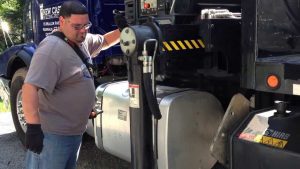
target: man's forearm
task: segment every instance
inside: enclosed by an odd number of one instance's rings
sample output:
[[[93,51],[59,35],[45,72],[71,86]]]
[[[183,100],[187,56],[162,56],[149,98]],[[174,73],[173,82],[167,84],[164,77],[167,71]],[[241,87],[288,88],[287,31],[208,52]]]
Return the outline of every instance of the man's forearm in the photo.
[[[22,104],[26,122],[30,124],[40,124],[40,120],[38,110],[38,89],[36,86],[29,84],[24,84],[22,88]]]
[[[120,33],[119,29],[116,29],[116,30],[109,32],[104,35],[104,43],[102,49],[103,50],[104,50],[119,43],[120,39]]]

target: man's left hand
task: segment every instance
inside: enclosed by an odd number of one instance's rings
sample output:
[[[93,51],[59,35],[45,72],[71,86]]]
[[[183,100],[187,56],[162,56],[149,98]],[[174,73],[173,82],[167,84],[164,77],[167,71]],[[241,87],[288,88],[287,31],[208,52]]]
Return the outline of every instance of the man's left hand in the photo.
[[[92,111],[89,116],[89,119],[93,119],[97,117],[98,114],[96,112]]]

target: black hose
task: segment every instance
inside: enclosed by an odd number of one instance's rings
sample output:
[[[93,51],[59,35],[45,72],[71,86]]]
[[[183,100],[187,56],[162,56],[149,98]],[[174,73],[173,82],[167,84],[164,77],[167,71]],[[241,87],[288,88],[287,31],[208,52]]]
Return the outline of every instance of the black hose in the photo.
[[[145,73],[143,74],[143,78],[145,93],[146,99],[148,104],[147,104],[151,112],[155,119],[161,119],[162,115],[161,115],[157,101],[153,94],[152,89],[151,73]]]
[[[144,73],[143,76],[144,90],[146,98],[146,101],[151,113],[154,117],[154,134],[153,138],[154,142],[154,148],[153,146],[154,152],[154,169],[157,169],[158,167],[157,161],[158,157],[158,145],[157,141],[158,127],[158,120],[161,119],[162,116],[160,112],[158,103],[157,102],[156,96],[154,96],[154,92],[152,90],[152,84],[151,77],[151,73]]]

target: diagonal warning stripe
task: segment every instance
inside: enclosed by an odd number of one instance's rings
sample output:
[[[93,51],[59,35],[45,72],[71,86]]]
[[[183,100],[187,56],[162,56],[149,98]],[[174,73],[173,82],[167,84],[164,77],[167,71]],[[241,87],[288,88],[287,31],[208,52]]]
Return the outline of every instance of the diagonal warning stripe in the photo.
[[[183,43],[181,41],[177,41],[177,42],[182,49],[185,50],[187,49]]]
[[[174,41],[170,41],[171,44],[175,50],[180,50],[176,43]]]
[[[190,44],[188,40],[184,40],[185,44],[187,45],[189,49],[193,49],[192,45]]]
[[[163,44],[166,48],[168,51],[173,51],[173,50],[170,45],[166,42],[163,42]]]
[[[202,40],[199,39],[198,41],[202,48],[205,48],[205,46]]]
[[[201,39],[197,39],[193,40],[183,40],[171,41],[167,41],[163,42],[162,52],[163,51],[169,51],[169,52],[173,51],[188,50],[188,49],[191,50],[205,48],[205,45]]]
[[[195,40],[191,40],[192,44],[194,45],[196,49],[199,49],[200,48],[198,44],[197,44]]]

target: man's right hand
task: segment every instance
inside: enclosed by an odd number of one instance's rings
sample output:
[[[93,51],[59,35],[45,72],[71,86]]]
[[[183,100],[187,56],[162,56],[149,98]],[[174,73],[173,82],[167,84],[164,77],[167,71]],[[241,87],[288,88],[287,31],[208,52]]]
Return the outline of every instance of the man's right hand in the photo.
[[[39,124],[27,124],[27,129],[25,137],[25,144],[26,148],[35,153],[40,154],[43,148],[43,143],[44,135],[41,129],[41,125]]]

